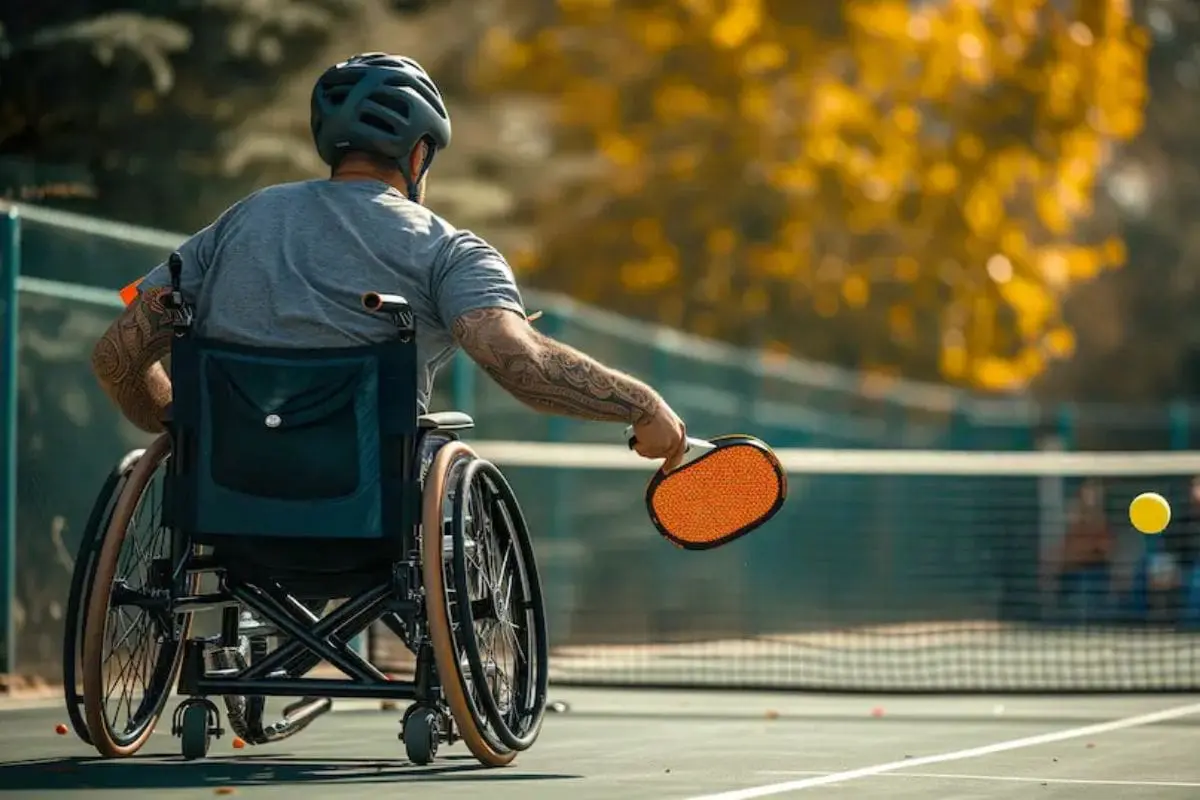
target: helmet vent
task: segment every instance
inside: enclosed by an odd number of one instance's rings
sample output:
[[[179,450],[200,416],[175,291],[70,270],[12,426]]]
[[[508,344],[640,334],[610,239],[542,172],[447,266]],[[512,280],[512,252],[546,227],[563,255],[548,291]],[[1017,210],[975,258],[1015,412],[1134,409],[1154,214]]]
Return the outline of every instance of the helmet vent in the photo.
[[[344,103],[350,92],[350,87],[346,86],[336,86],[328,88],[325,93],[325,97],[327,101],[336,106],[340,106]]]
[[[359,116],[359,121],[364,124],[377,129],[391,135],[395,135],[398,133],[393,125],[386,120],[379,116],[370,112],[362,112]]]
[[[410,107],[408,102],[402,97],[387,93],[377,92],[370,95],[369,99],[375,103],[397,113],[407,120],[410,114]]]

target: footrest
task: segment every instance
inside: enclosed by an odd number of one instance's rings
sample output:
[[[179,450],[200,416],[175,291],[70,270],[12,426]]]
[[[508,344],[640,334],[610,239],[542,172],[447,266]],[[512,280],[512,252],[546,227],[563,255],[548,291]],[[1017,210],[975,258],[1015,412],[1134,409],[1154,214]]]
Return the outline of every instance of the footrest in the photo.
[[[284,716],[280,721],[265,727],[264,732],[269,741],[276,741],[292,736],[305,728],[317,718],[329,712],[332,707],[332,700],[328,698],[304,698],[284,708]]]

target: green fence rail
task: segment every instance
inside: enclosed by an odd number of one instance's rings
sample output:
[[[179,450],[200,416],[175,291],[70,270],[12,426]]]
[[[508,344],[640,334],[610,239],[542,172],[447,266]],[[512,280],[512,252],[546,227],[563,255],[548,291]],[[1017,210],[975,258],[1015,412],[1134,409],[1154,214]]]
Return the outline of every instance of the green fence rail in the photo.
[[[15,618],[17,469],[17,366],[16,347],[19,325],[17,286],[20,264],[20,229],[17,209],[7,209],[0,221],[0,343],[3,347],[0,351],[0,650],[0,673],[14,672],[16,667],[16,640],[13,622]]]
[[[160,263],[186,236],[30,206],[11,206],[0,219],[0,495],[0,625],[3,635],[2,670],[57,674],[64,599],[81,528],[103,478],[119,455],[146,442],[145,436],[121,419],[90,377],[89,351],[121,305],[115,291]],[[773,359],[590,308],[559,296],[527,292],[527,305],[545,312],[542,329],[621,368],[646,377],[660,387],[700,436],[749,429],[781,447],[902,448],[981,450],[1025,450],[1037,448],[1042,432],[1054,432],[1066,447],[1188,448],[1193,441],[1196,415],[1186,406],[1139,409],[1084,406],[1046,409],[1022,399],[990,399],[936,385],[897,380],[880,387],[854,372],[796,359]],[[434,393],[435,408],[459,408],[475,415],[483,439],[612,442],[611,427],[536,416],[478,374],[471,362],[459,357]],[[565,548],[577,543],[580,532],[565,501],[587,476],[556,469],[551,476],[518,474],[513,479],[535,485],[546,500],[536,512],[538,528]]]

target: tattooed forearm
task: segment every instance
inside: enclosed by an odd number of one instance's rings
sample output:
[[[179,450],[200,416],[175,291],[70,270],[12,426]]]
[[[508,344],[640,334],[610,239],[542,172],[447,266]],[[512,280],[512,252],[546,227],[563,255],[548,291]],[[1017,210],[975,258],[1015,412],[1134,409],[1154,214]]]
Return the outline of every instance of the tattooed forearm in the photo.
[[[518,399],[538,410],[584,419],[637,424],[650,419],[659,411],[662,400],[652,389],[636,379],[606,367],[588,356],[538,333],[516,314],[502,309],[482,309],[467,313],[454,322],[453,335],[462,348],[502,387]]]
[[[165,411],[172,399],[172,389],[168,375],[160,362],[169,352],[173,332],[163,304],[166,289],[150,290],[133,302],[109,328],[95,346],[92,355],[92,369],[103,389],[130,421],[144,431],[155,433],[162,431]]]

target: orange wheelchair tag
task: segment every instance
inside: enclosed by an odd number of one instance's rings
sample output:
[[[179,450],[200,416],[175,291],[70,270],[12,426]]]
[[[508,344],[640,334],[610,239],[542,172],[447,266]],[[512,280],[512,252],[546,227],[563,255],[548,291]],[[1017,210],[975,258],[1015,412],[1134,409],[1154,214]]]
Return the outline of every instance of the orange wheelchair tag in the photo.
[[[120,298],[127,307],[138,297],[138,288],[143,279],[139,279],[120,290]]]

